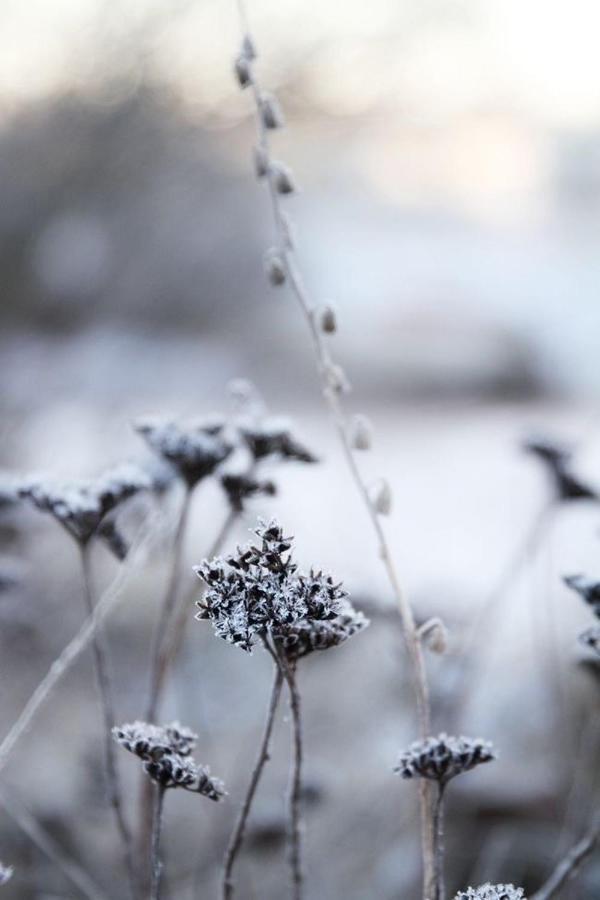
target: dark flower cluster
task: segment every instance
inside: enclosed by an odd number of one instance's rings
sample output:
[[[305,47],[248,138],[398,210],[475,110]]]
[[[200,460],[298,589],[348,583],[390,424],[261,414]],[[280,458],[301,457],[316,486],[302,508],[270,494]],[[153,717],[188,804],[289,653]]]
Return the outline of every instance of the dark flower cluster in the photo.
[[[224,785],[220,780],[211,776],[208,768],[197,764],[191,756],[197,737],[191,730],[175,722],[165,726],[158,726],[139,721],[113,728],[113,737],[124,748],[142,760],[145,771],[152,780],[163,788],[180,787],[218,801],[225,795]]]
[[[466,892],[460,892],[456,895],[455,900],[526,900],[523,888],[516,888],[511,884],[500,884],[494,885],[487,883],[477,888],[468,888]]]
[[[572,455],[569,451],[546,439],[539,439],[526,441],[523,446],[526,451],[531,453],[541,460],[546,467],[551,477],[559,500],[565,501],[578,500],[598,500],[598,493],[582,481],[573,473],[571,465]]]
[[[37,478],[23,483],[19,486],[19,496],[29,501],[39,510],[50,513],[78,543],[85,544],[95,535],[105,540],[116,555],[122,557],[126,552],[126,546],[113,521],[106,518],[127,500],[142,491],[153,489],[152,477],[135,463],[124,463],[104,473],[97,478],[62,484]]]
[[[330,577],[320,572],[300,573],[290,554],[292,543],[275,521],[268,524],[261,523],[255,532],[260,541],[259,545],[250,544],[229,558],[206,561],[194,570],[207,586],[206,594],[198,603],[197,619],[211,621],[216,634],[231,643],[249,652],[258,637],[270,635],[297,657],[309,651],[338,643],[364,627],[366,622],[358,617],[347,602],[346,591]],[[326,623],[332,626],[329,632],[317,630]]]
[[[232,452],[233,446],[225,437],[225,422],[220,419],[204,421],[186,428],[173,422],[141,422],[136,424],[136,430],[144,437],[150,448],[173,467],[190,488],[195,486],[198,482],[214,473],[217,468]]]
[[[244,509],[245,503],[248,499],[259,495],[274,496],[277,491],[275,483],[269,479],[259,479],[246,472],[240,471],[226,471],[221,475],[220,482],[232,509],[238,513]]]
[[[402,754],[394,771],[407,779],[418,777],[434,780],[444,784],[454,777],[472,769],[481,764],[494,760],[496,756],[491,743],[484,740],[449,736],[443,733],[436,737],[430,737],[423,741],[413,743],[408,750]]]

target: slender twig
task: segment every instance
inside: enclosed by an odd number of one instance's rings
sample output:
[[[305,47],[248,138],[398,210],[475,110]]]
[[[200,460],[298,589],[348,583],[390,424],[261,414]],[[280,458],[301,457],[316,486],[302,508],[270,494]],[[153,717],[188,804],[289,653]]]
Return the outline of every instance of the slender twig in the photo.
[[[150,875],[150,900],[159,900],[162,865],[160,858],[160,841],[163,812],[165,789],[162,785],[157,784],[154,789],[154,797],[152,821],[150,866],[151,870]]]
[[[38,712],[48,699],[53,691],[81,654],[89,646],[97,630],[123,597],[123,588],[128,576],[138,560],[145,545],[149,539],[154,521],[143,528],[143,532],[130,550],[126,561],[120,568],[118,574],[97,603],[93,614],[83,624],[78,632],[51,665],[47,673],[33,693],[20,714],[0,744],[0,773],[4,768],[15,746],[30,726]]]
[[[169,630],[176,605],[182,572],[182,558],[186,529],[191,502],[192,491],[186,487],[185,495],[182,502],[173,539],[170,570],[154,633],[150,659],[150,688],[146,716],[146,722],[154,722],[156,717],[160,697],[165,681],[169,663],[166,636]]]
[[[48,832],[43,828],[30,811],[18,798],[12,788],[2,785],[0,789],[0,804],[26,835],[45,855],[53,864],[87,900],[108,900],[108,896],[99,888],[77,862],[67,856],[63,850]]]
[[[434,839],[434,866],[435,880],[434,891],[432,900],[445,900],[444,861],[444,802],[445,784],[441,780],[438,784],[434,800],[433,815]]]
[[[399,610],[410,663],[416,699],[420,732],[423,739],[430,734],[430,704],[426,668],[412,608],[401,587],[384,529],[370,498],[368,487],[362,476],[351,447],[349,436],[350,430],[349,420],[338,391],[331,385],[332,360],[317,323],[317,308],[307,290],[295,261],[293,249],[290,245],[288,225],[282,210],[272,167],[268,131],[262,115],[264,97],[254,75],[250,81],[255,107],[259,146],[262,156],[267,162],[266,180],[271,202],[279,252],[284,266],[286,277],[308,327],[324,397],[329,407],[355,487],[363,501],[376,537],[379,554],[385,568]],[[424,874],[424,898],[430,896],[433,879],[433,830],[431,816],[431,792],[428,783],[423,779],[420,789]],[[244,36],[249,38],[250,32],[243,0],[237,0]]]
[[[223,881],[223,900],[231,900],[234,894],[233,868],[243,843],[247,821],[250,813],[254,797],[265,765],[270,758],[269,747],[283,680],[283,675],[280,668],[276,665],[264,731],[257,758],[251,774],[249,785],[225,855]]]
[[[558,864],[548,879],[540,889],[532,895],[531,900],[551,900],[571,878],[575,876],[584,862],[589,858],[596,847],[600,842],[600,816],[596,816],[590,828],[583,838],[574,845]]]
[[[115,820],[121,841],[127,871],[133,896],[137,897],[136,876],[131,832],[125,816],[123,799],[115,753],[115,746],[112,736],[112,729],[116,723],[110,672],[110,664],[105,634],[102,627],[97,627],[92,639],[92,646],[94,661],[94,669],[103,720],[103,740],[106,783],[109,800],[114,812]],[[83,578],[83,594],[86,611],[89,616],[93,616],[96,604],[94,598],[93,582],[91,570],[90,543],[80,545],[80,554]]]

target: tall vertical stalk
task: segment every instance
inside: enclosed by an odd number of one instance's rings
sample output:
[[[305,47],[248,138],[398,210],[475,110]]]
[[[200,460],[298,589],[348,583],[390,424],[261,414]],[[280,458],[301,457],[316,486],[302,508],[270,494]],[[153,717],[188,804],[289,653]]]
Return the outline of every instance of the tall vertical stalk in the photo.
[[[150,900],[159,900],[162,868],[162,864],[160,858],[160,844],[164,802],[165,788],[161,785],[157,784],[154,789],[152,823],[150,858]]]
[[[432,900],[445,900],[444,859],[445,848],[444,847],[444,803],[445,783],[441,780],[437,785],[434,801],[433,812],[434,846],[434,890]]]
[[[369,495],[368,487],[362,476],[353,453],[349,437],[350,425],[339,391],[332,383],[331,374],[333,366],[332,360],[319,328],[317,317],[317,307],[307,290],[295,260],[295,255],[290,243],[288,226],[281,205],[273,170],[268,130],[262,114],[264,97],[259,84],[252,73],[250,84],[254,100],[259,150],[266,163],[266,181],[270,198],[277,241],[277,251],[281,258],[286,278],[307,324],[324,397],[331,413],[352,480],[364,504],[375,535],[379,554],[385,568],[399,611],[412,674],[421,737],[426,738],[430,732],[430,701],[426,669],[413,611],[409,601],[402,590],[385,532]],[[433,832],[431,790],[429,784],[423,780],[420,786],[420,799],[424,877],[423,892],[424,900],[431,897],[433,886]],[[252,44],[243,0],[237,0],[244,38]]]
[[[103,721],[103,738],[105,771],[108,794],[121,840],[132,894],[137,897],[137,884],[131,833],[125,816],[123,799],[111,731],[116,722],[114,710],[108,651],[103,628],[99,626],[94,632],[92,643],[95,677],[101,706]],[[83,593],[86,612],[90,617],[94,614],[95,604],[91,569],[90,544],[80,544],[80,553],[83,578]]]

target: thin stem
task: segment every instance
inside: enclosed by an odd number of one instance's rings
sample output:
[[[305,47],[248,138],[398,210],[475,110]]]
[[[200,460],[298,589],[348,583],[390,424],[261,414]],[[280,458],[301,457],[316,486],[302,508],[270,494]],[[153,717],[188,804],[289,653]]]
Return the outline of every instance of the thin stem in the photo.
[[[379,517],[372,504],[368,489],[357,464],[349,439],[349,422],[339,394],[331,385],[332,360],[317,323],[315,313],[316,307],[307,290],[295,261],[289,238],[287,223],[281,205],[271,165],[267,165],[266,180],[270,197],[279,252],[284,264],[287,282],[290,286],[308,326],[323,394],[331,412],[353,482],[364,504],[376,537],[379,554],[385,568],[398,608],[411,667],[421,737],[426,738],[430,733],[430,704],[426,668],[412,608],[401,587],[385,533]],[[429,784],[423,780],[420,789],[420,797],[424,874],[423,897],[430,897],[433,884],[433,826],[431,818],[431,793]],[[259,146],[265,159],[270,163],[271,157],[269,135],[261,114],[263,101],[260,86],[253,75],[251,83],[255,107]],[[237,0],[242,27],[245,35],[249,35],[248,21],[243,0]]]
[[[105,591],[95,607],[94,612],[83,624],[75,636],[52,663],[47,673],[34,691],[17,719],[13,724],[0,744],[0,774],[5,767],[12,752],[22,736],[26,733],[38,712],[47,701],[56,687],[78,658],[87,648],[105,619],[123,597],[123,588],[128,576],[134,567],[151,535],[154,523],[154,519],[151,525],[145,526],[134,547],[130,550],[126,562],[122,564],[116,577]]]
[[[109,801],[113,809],[117,827],[122,843],[126,866],[133,896],[137,896],[136,877],[131,832],[125,816],[123,798],[116,759],[115,746],[112,736],[112,729],[116,723],[113,700],[108,649],[105,634],[102,628],[97,628],[92,639],[95,675],[103,720],[104,764]],[[87,613],[92,616],[96,607],[91,569],[90,544],[82,544],[80,550],[84,591],[84,601]]]
[[[28,837],[63,874],[74,887],[88,900],[108,900],[107,896],[92,880],[76,861],[66,856],[61,847],[41,825],[30,811],[20,800],[12,789],[8,789],[7,785],[1,785],[0,790],[0,804]]]
[[[276,665],[264,731],[257,758],[251,774],[249,785],[233,832],[227,849],[224,864],[223,887],[223,900],[231,900],[234,894],[233,868],[243,843],[246,826],[256,791],[261,778],[264,767],[270,757],[269,748],[276,712],[280,697],[283,678],[280,668]]]
[[[575,876],[584,862],[588,860],[595,848],[600,842],[600,816],[596,816],[591,826],[582,839],[573,846],[558,864],[546,882],[536,893],[532,895],[531,900],[551,900],[571,878]]]
[[[151,839],[150,868],[150,900],[159,900],[162,865],[160,858],[160,843],[164,801],[165,789],[162,785],[156,785],[154,792]]]
[[[192,490],[186,487],[186,492],[181,507],[173,539],[170,571],[157,622],[155,627],[151,652],[150,675],[150,687],[148,703],[146,714],[146,721],[152,724],[155,720],[160,698],[164,685],[170,661],[167,644],[166,636],[170,628],[174,611],[176,606],[181,575],[183,546],[191,502]]]
[[[435,880],[433,896],[433,900],[445,900],[444,859],[445,848],[444,845],[444,795],[446,786],[443,782],[439,782],[434,800],[433,813],[434,841],[434,864]]]

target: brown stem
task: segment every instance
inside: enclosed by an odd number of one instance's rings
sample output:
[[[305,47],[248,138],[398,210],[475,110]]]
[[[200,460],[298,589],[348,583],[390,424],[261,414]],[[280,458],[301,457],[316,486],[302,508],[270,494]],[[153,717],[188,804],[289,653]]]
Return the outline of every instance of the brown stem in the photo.
[[[110,674],[109,655],[104,631],[100,626],[94,633],[92,643],[95,677],[101,706],[103,721],[103,738],[105,771],[108,794],[121,840],[132,894],[137,897],[137,883],[131,833],[125,816],[123,799],[115,753],[115,747],[112,735],[112,729],[116,723]],[[91,571],[90,544],[81,544],[80,551],[84,589],[83,593],[86,612],[90,617],[94,614],[95,604]]]
[[[150,900],[159,900],[162,865],[160,858],[160,844],[165,788],[157,784],[154,789],[151,841],[150,866]]]
[[[283,675],[278,665],[276,665],[274,679],[270,697],[266,722],[259,751],[250,779],[249,785],[225,856],[223,882],[223,900],[231,900],[234,895],[233,869],[238,855],[242,846],[247,822],[255,794],[265,765],[270,758],[269,747],[283,680]]]
[[[439,782],[434,800],[433,811],[434,847],[434,883],[433,900],[445,900],[444,861],[444,803],[445,783]]]
[[[596,816],[590,828],[581,840],[574,845],[558,864],[546,882],[536,893],[532,895],[531,900],[551,900],[570,879],[574,877],[585,861],[589,858],[596,847],[600,842],[600,816]]]

